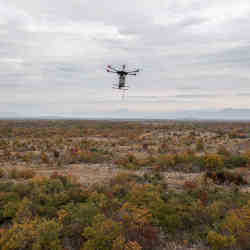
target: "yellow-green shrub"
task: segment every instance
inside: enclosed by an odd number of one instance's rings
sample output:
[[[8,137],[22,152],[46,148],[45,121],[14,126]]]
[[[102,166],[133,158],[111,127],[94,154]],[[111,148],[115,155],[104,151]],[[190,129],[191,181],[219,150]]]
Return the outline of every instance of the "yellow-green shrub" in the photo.
[[[113,244],[115,244],[115,241],[120,237],[121,233],[121,226],[116,222],[111,219],[107,218],[104,215],[100,214],[96,216],[95,217],[92,225],[84,229],[83,235],[87,240],[85,244],[83,245],[82,250],[92,250],[97,249],[108,250],[112,249]]]
[[[225,218],[219,226],[219,232],[210,231],[208,235],[208,241],[210,245],[211,245],[213,249],[222,249],[223,247],[227,247],[235,245],[239,246],[243,249],[249,249],[250,247],[250,200],[247,205],[243,206],[242,208],[236,209],[229,211]]]
[[[60,237],[60,235],[62,228],[61,224],[53,220],[44,220],[36,219],[31,221],[27,221],[21,224],[15,223],[7,230],[0,237],[0,248],[6,250],[11,250],[15,249],[24,250],[41,250],[45,249],[52,250],[61,250],[62,248]]]
[[[20,178],[18,169],[15,167],[8,170],[8,177],[11,178],[15,179]]]
[[[156,160],[156,164],[163,169],[165,169],[175,166],[176,162],[176,159],[174,155],[168,154],[163,154],[159,156]]]
[[[221,250],[235,245],[235,238],[231,236],[228,236],[222,235],[214,231],[209,231],[207,238],[208,242],[211,246],[213,250]]]
[[[202,162],[204,167],[209,170],[217,169],[221,169],[223,166],[223,159],[221,155],[215,154],[209,154],[205,155],[202,159]]]

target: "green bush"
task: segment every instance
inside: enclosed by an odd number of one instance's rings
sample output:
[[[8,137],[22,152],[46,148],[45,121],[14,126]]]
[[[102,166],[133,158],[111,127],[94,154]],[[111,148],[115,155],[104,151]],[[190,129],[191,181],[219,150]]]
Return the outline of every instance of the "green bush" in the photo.
[[[83,247],[82,246],[82,250],[96,250],[100,249],[104,250],[108,250],[112,249],[112,247],[116,240],[121,235],[122,231],[122,227],[116,222],[111,219],[106,218],[104,215],[98,214],[98,215],[94,217],[93,223],[92,226],[90,226],[84,229],[83,235],[87,240]]]
[[[221,249],[228,247],[237,247],[242,250],[249,249],[249,205],[250,193],[239,192],[239,188],[235,186],[225,188],[218,186],[203,178],[185,183],[182,192],[171,190],[167,188],[161,175],[148,173],[143,176],[124,174],[116,176],[107,184],[96,184],[87,188],[80,185],[71,176],[61,176],[55,173],[49,178],[36,177],[25,184],[0,184],[0,223],[4,226],[0,227],[0,249],[63,249],[63,246],[72,249],[109,249],[122,250],[131,248],[148,250],[157,249],[160,243],[160,235],[165,236],[174,241],[181,240],[186,240],[193,243],[202,242],[209,245],[214,249]]]
[[[201,157],[201,162],[200,162],[205,169],[208,170],[213,170],[220,169],[222,168],[224,163],[223,158],[221,155],[217,154],[206,154],[205,156]]]
[[[247,160],[244,156],[240,155],[231,155],[227,157],[225,157],[224,164],[225,167],[230,168],[244,167],[247,166]]]
[[[17,207],[18,202],[20,202],[20,197],[17,193],[13,192],[3,192],[5,193],[0,193],[0,222],[5,220],[5,219],[14,217]]]

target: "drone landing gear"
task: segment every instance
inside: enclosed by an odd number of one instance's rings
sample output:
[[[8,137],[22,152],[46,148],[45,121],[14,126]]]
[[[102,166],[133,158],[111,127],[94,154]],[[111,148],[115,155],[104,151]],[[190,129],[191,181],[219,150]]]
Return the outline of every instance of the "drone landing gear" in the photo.
[[[111,88],[123,91],[127,91],[129,89],[127,88],[123,88],[113,87]]]
[[[130,88],[128,87],[130,86],[126,85],[122,87],[119,87],[119,85],[113,85],[112,89],[113,88],[114,89],[123,90],[127,90]]]
[[[120,87],[119,89],[119,85],[113,85],[113,87],[111,88],[115,89],[120,90],[122,100],[126,99],[125,98],[125,94],[126,92],[129,88],[130,87],[128,85],[123,86],[125,87]]]

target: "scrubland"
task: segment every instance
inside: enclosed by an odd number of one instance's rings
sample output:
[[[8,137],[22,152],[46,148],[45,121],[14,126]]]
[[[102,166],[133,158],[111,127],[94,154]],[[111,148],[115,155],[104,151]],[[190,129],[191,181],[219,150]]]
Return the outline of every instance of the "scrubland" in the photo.
[[[41,121],[7,121],[1,120],[0,125],[0,249],[30,249],[34,250],[51,249],[115,250],[164,249],[250,249],[250,123],[244,122],[139,121],[135,122],[74,120]]]

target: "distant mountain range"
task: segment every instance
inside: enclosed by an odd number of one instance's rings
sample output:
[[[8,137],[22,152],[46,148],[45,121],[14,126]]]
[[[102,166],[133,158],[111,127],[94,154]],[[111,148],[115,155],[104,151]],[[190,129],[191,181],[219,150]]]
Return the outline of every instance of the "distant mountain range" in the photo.
[[[228,108],[230,109],[214,110],[193,110],[173,112],[163,112],[159,113],[155,112],[131,112],[128,110],[124,109],[116,111],[117,112],[110,113],[110,116],[120,118],[124,118],[126,117],[131,118],[154,119],[167,119],[190,120],[249,120],[250,122],[250,109],[236,109]]]
[[[38,115],[36,116],[22,115],[12,112],[0,112],[0,119],[21,119],[25,118],[40,119],[82,119],[86,118],[91,119],[167,119],[190,120],[245,120],[250,121],[250,109],[239,109],[227,108],[229,109],[215,110],[195,110],[172,112],[141,112],[131,111],[127,109],[121,109],[113,112],[99,113],[79,113],[47,115]]]

